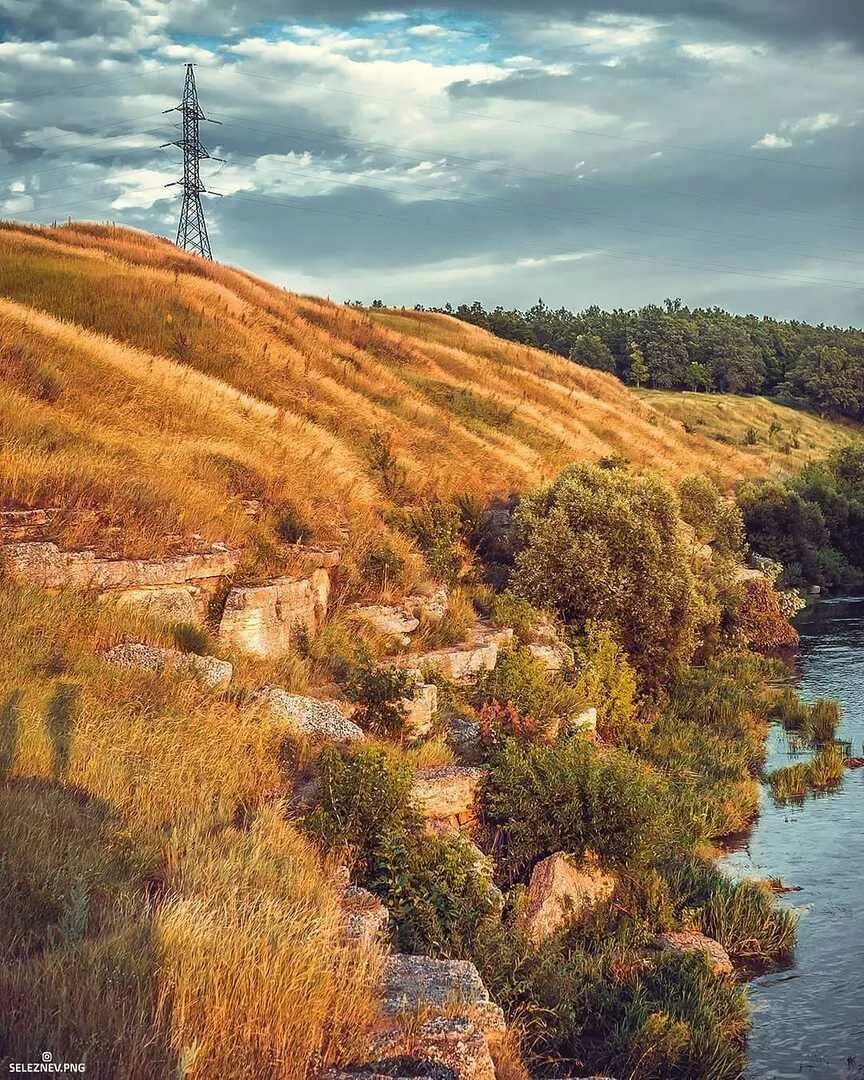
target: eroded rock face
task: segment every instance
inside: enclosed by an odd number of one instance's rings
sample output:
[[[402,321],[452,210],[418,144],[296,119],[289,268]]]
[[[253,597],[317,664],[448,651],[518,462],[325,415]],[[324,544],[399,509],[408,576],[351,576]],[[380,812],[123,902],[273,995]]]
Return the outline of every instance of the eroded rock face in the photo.
[[[219,629],[219,636],[222,641],[250,654],[263,657],[284,655],[292,646],[300,632],[314,636],[320,629],[326,616],[330,587],[330,577],[325,569],[317,569],[307,578],[282,578],[260,586],[244,586],[231,589],[227,597]]]
[[[416,775],[411,790],[411,800],[418,811],[424,818],[465,820],[473,815],[475,803],[486,771],[483,767],[455,766],[440,766],[419,771]]]
[[[550,672],[557,672],[568,666],[572,666],[574,659],[573,650],[564,643],[534,643],[527,646],[529,652],[533,658],[544,666]]]
[[[10,577],[25,583],[48,589],[69,587],[102,591],[177,585],[231,576],[236,570],[240,553],[216,546],[208,553],[181,555],[163,560],[127,560],[100,559],[93,551],[63,552],[55,543],[32,543],[8,544],[4,549],[4,565]]]
[[[520,928],[534,944],[538,944],[570,923],[577,920],[593,907],[609,898],[614,890],[615,878],[599,868],[595,859],[588,857],[578,863],[569,855],[558,852],[535,865],[531,876],[526,909],[520,920]]]
[[[413,738],[419,738],[428,734],[437,711],[438,689],[435,684],[427,684],[420,682],[416,687],[411,697],[403,699],[401,703],[404,709],[404,726],[406,734]]]
[[[214,690],[224,688],[230,683],[233,673],[233,667],[229,662],[212,656],[203,656],[140,643],[123,643],[115,646],[105,652],[102,657],[111,664],[160,674],[168,672],[192,676],[208,688]]]
[[[437,960],[422,956],[395,954],[388,958],[384,973],[383,1008],[386,1014],[396,1016],[425,1006],[440,1007],[465,1006],[466,1014],[472,1016],[478,1030],[487,1033],[502,1032],[506,1026],[501,1008],[493,1003],[475,965],[469,961],[457,960]]]
[[[590,707],[571,720],[570,727],[573,732],[596,738],[598,715],[596,707]]]
[[[497,664],[500,647],[505,647],[513,641],[513,629],[480,628],[466,643],[410,657],[411,665],[419,669],[433,671],[455,681],[459,681],[481,673],[494,670]]]
[[[363,740],[365,736],[361,728],[345,716],[337,702],[292,694],[277,686],[264,686],[254,692],[251,702],[252,707],[268,714],[275,719],[282,721],[295,732],[316,741],[327,741],[348,743]]]
[[[186,585],[179,585],[123,590],[116,593],[116,602],[121,606],[135,609],[150,617],[167,622],[182,622],[195,624],[200,621],[207,600],[198,587]]]
[[[420,621],[412,612],[410,608],[406,605],[356,605],[349,608],[348,612],[351,617],[372,626],[378,633],[404,641],[419,627]]]
[[[709,968],[714,974],[732,974],[733,966],[728,953],[719,942],[696,931],[686,930],[682,931],[664,933],[656,939],[656,945],[663,952],[688,953],[703,953]]]

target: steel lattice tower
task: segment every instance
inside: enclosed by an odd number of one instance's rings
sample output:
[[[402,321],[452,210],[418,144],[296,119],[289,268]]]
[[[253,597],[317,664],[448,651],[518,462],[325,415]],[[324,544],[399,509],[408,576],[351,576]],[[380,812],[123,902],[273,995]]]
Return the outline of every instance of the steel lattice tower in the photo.
[[[182,138],[166,145],[173,145],[182,149],[184,157],[183,178],[166,186],[183,186],[183,196],[176,243],[179,248],[197,253],[206,259],[213,260],[200,194],[208,192],[200,177],[200,161],[212,158],[200,139],[199,122],[204,121],[216,123],[205,116],[198,101],[193,65],[189,62],[186,66],[186,76],[181,104],[165,112],[180,111],[182,118]]]

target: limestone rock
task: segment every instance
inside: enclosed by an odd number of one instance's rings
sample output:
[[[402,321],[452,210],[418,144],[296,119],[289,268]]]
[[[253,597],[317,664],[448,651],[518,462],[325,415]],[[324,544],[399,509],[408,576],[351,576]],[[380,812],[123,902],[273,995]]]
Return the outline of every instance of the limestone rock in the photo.
[[[348,609],[349,615],[370,625],[381,634],[402,640],[415,631],[420,625],[419,620],[406,605],[355,605]]]
[[[404,716],[404,727],[406,732],[410,737],[419,738],[429,733],[437,709],[438,689],[435,684],[418,683],[412,696],[404,698],[401,703],[405,711]]]
[[[538,944],[611,896],[615,885],[614,877],[600,870],[595,859],[587,857],[580,865],[568,855],[559,852],[544,859],[535,866],[531,876],[526,909],[520,920],[520,927],[532,943]]]
[[[395,954],[387,959],[384,975],[383,996],[383,1009],[386,1014],[394,1016],[426,1006],[442,1008],[457,1005],[464,1006],[466,1013],[472,1017],[478,1029],[488,1034],[503,1031],[505,1027],[503,1014],[499,1006],[493,1003],[474,964],[463,960],[437,960],[422,956]]]
[[[380,1054],[387,1054],[383,1061],[375,1063],[380,1075],[388,1076],[404,1070],[404,1074],[434,1077],[446,1077],[450,1080],[495,1080],[495,1072],[486,1034],[472,1017],[460,1015],[450,1016],[438,1015],[422,1023],[416,1031],[407,1036],[399,1027],[393,1029],[377,1040],[376,1050]],[[405,1067],[410,1059],[413,1072]]]
[[[439,766],[419,771],[416,775],[411,790],[411,800],[418,811],[424,818],[441,819],[468,817],[473,813],[474,805],[485,774],[485,769],[479,767],[457,766]]]
[[[348,885],[343,893],[341,905],[344,937],[348,940],[366,944],[375,942],[386,936],[389,923],[389,911],[378,898],[363,888]]]
[[[322,545],[294,545],[289,548],[289,556],[291,563],[299,569],[308,572],[318,569],[331,570],[339,566],[341,562],[341,550],[337,547]]]
[[[557,672],[568,666],[572,665],[574,661],[574,653],[570,647],[563,643],[549,644],[532,643],[527,646],[529,652],[533,658],[544,665],[549,672]]]
[[[307,578],[280,578],[261,586],[244,586],[231,589],[227,597],[219,629],[220,639],[250,654],[258,656],[278,656],[288,652],[300,631],[312,636],[318,632],[326,616],[331,581],[326,570],[317,569]]]
[[[265,712],[275,719],[284,722],[297,733],[316,741],[353,742],[363,740],[365,736],[361,728],[345,716],[337,702],[292,694],[277,686],[264,686],[255,691],[251,701],[252,707]]]
[[[449,601],[449,591],[446,585],[439,586],[430,596],[417,595],[406,598],[406,603],[411,609],[419,612],[421,616],[430,621],[436,622],[442,620],[447,613]]]
[[[229,662],[212,656],[205,656],[139,643],[121,643],[104,652],[103,657],[107,662],[115,665],[149,671],[159,674],[170,672],[192,676],[208,688],[214,690],[223,688],[230,683],[233,673],[233,667]]]
[[[572,719],[569,726],[572,732],[592,736],[596,736],[598,715],[596,707],[590,707]]]
[[[9,510],[0,512],[0,536],[7,543],[31,541],[39,539],[43,536],[45,531],[60,511],[55,508],[37,508],[35,509]]]
[[[164,560],[117,560],[100,558],[92,551],[63,552],[53,543],[35,543],[7,544],[4,549],[4,564],[7,572],[13,579],[47,589],[68,587],[100,591],[183,584],[230,576],[236,571],[240,553],[215,546],[210,552],[175,556]]]
[[[200,591],[195,586],[170,586],[123,590],[116,593],[116,601],[119,605],[137,610],[150,617],[167,622],[183,622],[196,624],[201,621],[203,604]]]
[[[464,644],[437,650],[408,658],[411,664],[421,670],[432,670],[456,682],[484,672],[493,671],[497,664],[499,649],[510,644],[514,638],[512,629],[481,628]]]
[[[698,931],[686,930],[682,931],[664,933],[655,940],[659,949],[664,952],[687,953],[703,953],[710,970],[716,974],[732,974],[733,966],[728,953],[719,942],[702,934]]]

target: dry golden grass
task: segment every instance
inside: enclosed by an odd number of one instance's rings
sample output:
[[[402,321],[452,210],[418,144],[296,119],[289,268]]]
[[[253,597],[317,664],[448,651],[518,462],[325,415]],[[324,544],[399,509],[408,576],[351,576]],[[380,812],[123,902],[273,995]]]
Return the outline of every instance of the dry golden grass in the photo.
[[[122,638],[165,641],[158,628],[135,616],[71,595],[52,596],[5,585],[0,591],[0,860],[0,1013],[4,1018],[3,1060],[35,1060],[47,1046],[58,1058],[76,1062],[86,1053],[89,1075],[103,1078],[181,1075],[199,1080],[232,1076],[304,1078],[318,1065],[358,1054],[376,1018],[375,988],[382,959],[378,948],[347,947],[340,938],[336,875],[289,823],[277,798],[286,791],[279,750],[286,731],[223,700],[212,700],[192,683],[110,668],[96,652]]]
[[[467,491],[484,498],[533,485],[573,460],[618,454],[674,477],[708,465],[728,480],[765,471],[759,456],[688,433],[612,379],[545,353],[504,342],[450,318],[422,313],[367,313],[286,292],[232,268],[201,262],[159,239],[125,229],[78,225],[42,229],[7,225],[0,232],[0,431],[5,451],[0,463],[0,506],[63,506],[55,537],[63,546],[93,545],[128,555],[159,555],[174,538],[200,537],[245,545],[258,569],[279,563],[272,542],[272,517],[291,502],[320,539],[336,540],[347,524],[355,563],[382,532],[382,493],[369,464],[369,438],[374,430],[387,431],[404,474],[405,492],[413,500]],[[263,520],[255,523],[242,508],[252,498],[263,505]]]
[[[640,398],[657,410],[692,431],[721,445],[731,445],[746,456],[765,474],[784,476],[797,474],[807,462],[823,458],[832,450],[861,438],[861,427],[855,423],[822,419],[814,414],[784,406],[764,397],[665,391],[639,391]]]

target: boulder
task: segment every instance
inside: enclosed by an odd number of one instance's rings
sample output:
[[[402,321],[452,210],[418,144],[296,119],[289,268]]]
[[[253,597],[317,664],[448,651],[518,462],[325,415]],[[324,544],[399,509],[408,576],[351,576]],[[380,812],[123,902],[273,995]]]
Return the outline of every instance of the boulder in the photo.
[[[348,743],[363,740],[365,736],[361,728],[345,716],[337,702],[297,695],[275,686],[264,686],[255,691],[251,700],[252,707],[284,723],[298,734],[316,741],[328,741]]]
[[[300,545],[292,545],[288,550],[288,557],[292,565],[304,572],[310,573],[316,569],[333,570],[341,564],[341,550],[337,547],[321,545]]]
[[[519,927],[533,943],[537,944],[579,918],[592,908],[610,897],[615,887],[615,878],[598,867],[596,859],[587,857],[578,864],[570,855],[559,852],[544,859],[535,866],[531,876],[526,907],[519,920]]]
[[[39,540],[60,511],[56,508],[37,508],[31,509],[0,511],[0,536],[7,543]]]
[[[422,770],[415,775],[411,790],[411,798],[415,807],[423,817],[433,819],[461,819],[473,816],[474,805],[486,771],[483,767],[445,765]]]
[[[477,1029],[487,1034],[501,1032],[506,1028],[501,1008],[493,1003],[475,965],[465,960],[437,960],[422,956],[395,954],[388,958],[384,971],[382,1008],[386,1015],[394,1016],[424,1008],[436,1011],[450,1010],[457,1006],[473,1019]]]
[[[356,605],[348,608],[348,614],[352,617],[366,623],[383,635],[396,638],[403,641],[420,626],[420,622],[407,605]]]
[[[406,662],[421,670],[433,671],[455,681],[460,681],[475,675],[494,670],[497,664],[499,649],[510,644],[514,638],[512,629],[481,628],[475,632],[469,640],[463,644],[409,657]]]
[[[121,643],[104,652],[103,657],[107,662],[115,665],[158,673],[170,672],[185,675],[191,675],[209,689],[222,689],[230,683],[233,675],[233,667],[229,662],[212,656],[205,656],[139,643]]]
[[[428,734],[437,710],[438,689],[435,684],[418,683],[412,696],[402,699],[401,704],[405,710],[404,717],[404,729],[410,737],[419,738]]]
[[[231,589],[227,596],[219,630],[220,640],[252,655],[264,657],[285,655],[296,641],[299,632],[312,636],[319,631],[326,616],[330,587],[330,579],[327,570],[317,569],[307,578],[281,578],[260,586],[244,586]]]
[[[376,1052],[387,1055],[384,1060],[375,1063],[379,1076],[398,1075],[429,1077],[444,1080],[495,1080],[495,1071],[486,1034],[472,1017],[465,1015],[439,1015],[427,1020],[408,1035],[400,1028],[394,1028],[376,1041]],[[412,1071],[405,1067],[410,1059]]]
[[[570,729],[575,733],[596,737],[597,729],[598,713],[596,707],[590,707],[572,719],[569,725]]]
[[[483,751],[481,729],[479,721],[472,718],[460,716],[451,716],[448,723],[447,741],[458,757],[464,762],[471,764],[475,764],[482,760]]]
[[[203,607],[200,590],[194,586],[179,585],[123,590],[109,596],[116,596],[116,601],[119,605],[139,611],[147,616],[167,622],[183,622],[197,624],[202,621]]]
[[[570,647],[563,643],[549,644],[534,643],[527,646],[529,652],[533,658],[544,666],[550,672],[557,672],[574,663],[574,653]]]
[[[672,952],[681,954],[694,953],[702,953],[710,970],[717,975],[733,974],[733,966],[728,953],[719,942],[697,931],[685,930],[665,933],[658,936],[655,943],[661,952]]]
[[[363,888],[349,885],[345,888],[341,901],[343,933],[346,940],[365,944],[370,944],[385,937],[389,926],[389,911],[378,898]]]

